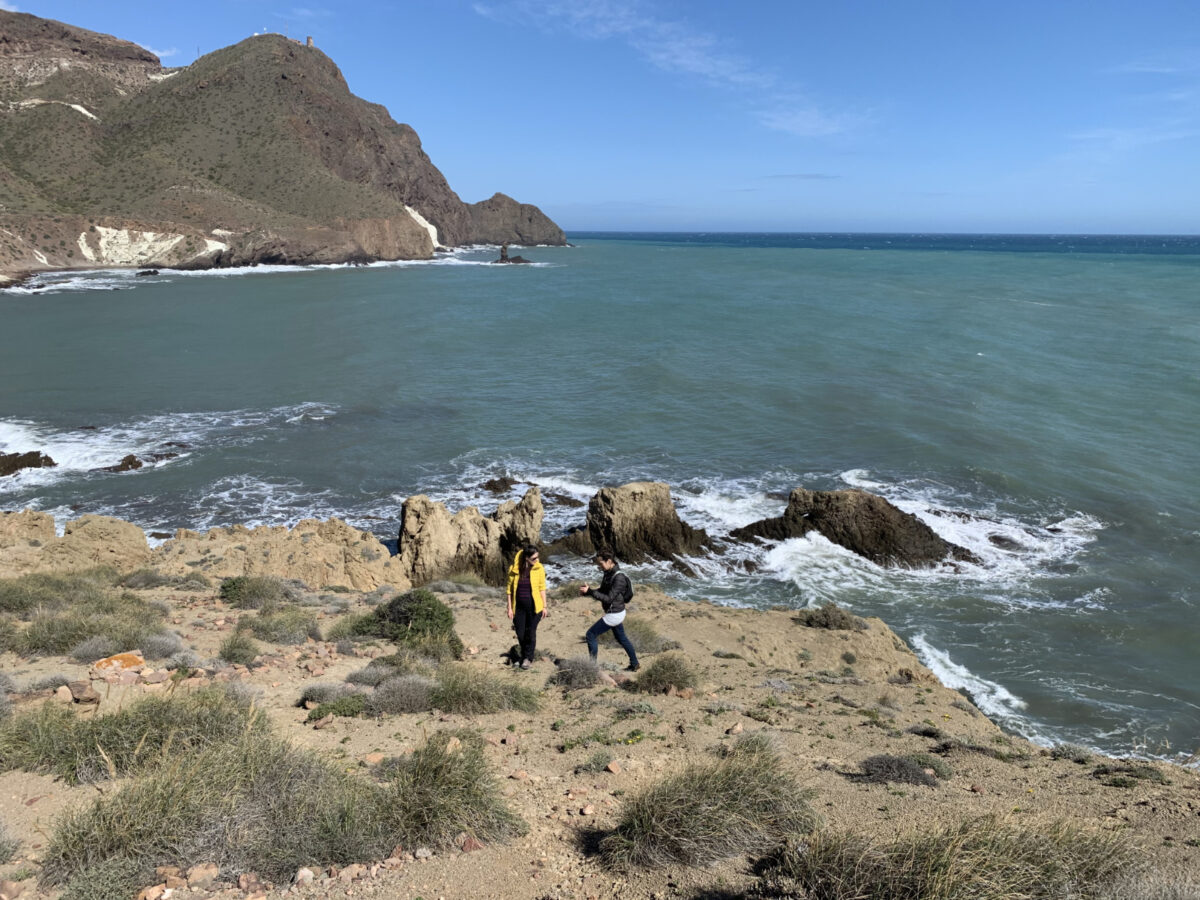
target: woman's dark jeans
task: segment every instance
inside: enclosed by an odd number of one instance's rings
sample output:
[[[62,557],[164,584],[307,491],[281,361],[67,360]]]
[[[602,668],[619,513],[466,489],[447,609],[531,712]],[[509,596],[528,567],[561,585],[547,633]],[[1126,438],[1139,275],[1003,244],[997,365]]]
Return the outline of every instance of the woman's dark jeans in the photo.
[[[518,602],[514,610],[513,626],[518,642],[521,659],[531,662],[535,660],[537,629],[544,613],[534,613],[532,604],[526,606]]]
[[[625,632],[623,622],[615,626],[610,626],[600,619],[587,631],[585,636],[590,656],[595,660],[598,655],[598,638],[611,628],[617,641],[625,650],[628,656],[631,667],[636,667],[638,663],[636,653]]]

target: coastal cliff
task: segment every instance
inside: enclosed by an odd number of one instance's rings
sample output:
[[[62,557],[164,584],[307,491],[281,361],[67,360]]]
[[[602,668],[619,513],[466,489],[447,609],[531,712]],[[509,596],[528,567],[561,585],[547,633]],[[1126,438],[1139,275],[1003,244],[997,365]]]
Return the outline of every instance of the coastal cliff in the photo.
[[[165,69],[153,54],[127,41],[20,13],[0,11],[0,275],[52,269],[127,266],[201,268],[270,263],[321,263],[430,258],[436,248],[488,242],[490,234],[527,243],[565,244],[561,230],[534,206],[491,199],[482,218],[452,190],[410,126],[395,122],[383,107],[353,96],[336,64],[318,49],[275,34],[256,36],[206,55],[188,67]]]

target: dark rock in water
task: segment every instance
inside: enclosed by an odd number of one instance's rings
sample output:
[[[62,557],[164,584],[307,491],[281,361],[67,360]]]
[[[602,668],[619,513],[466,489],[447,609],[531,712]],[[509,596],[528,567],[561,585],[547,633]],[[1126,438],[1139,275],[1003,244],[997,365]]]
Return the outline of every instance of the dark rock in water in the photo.
[[[30,451],[25,453],[0,453],[0,477],[12,475],[21,470],[29,468],[46,468],[58,466],[56,462],[49,456],[39,451]]]
[[[98,430],[98,426],[92,425],[86,425],[84,426],[79,426],[79,430],[94,431]]]
[[[159,269],[144,269],[136,272],[134,277],[141,277],[159,275]]]
[[[567,494],[554,491],[546,491],[543,495],[546,502],[570,508],[581,508],[587,505],[585,502]]]
[[[559,554],[569,554],[581,556],[592,556],[596,549],[593,545],[586,525],[575,527],[565,535],[553,541],[547,546],[545,551],[547,556],[551,556]]]
[[[150,532],[148,536],[153,539],[164,540],[169,539],[174,537],[173,533],[165,532]]]
[[[516,480],[506,476],[490,479],[482,484],[481,488],[495,494],[508,493],[518,482]]]
[[[508,254],[508,245],[504,244],[501,248],[501,254],[499,258],[493,261],[493,264],[529,264],[531,261],[520,256],[510,257]]]
[[[988,536],[989,542],[998,547],[1006,550],[1015,551],[1024,549],[1023,545],[1017,541],[1004,535],[993,534]]]
[[[663,483],[635,482],[618,487],[601,489],[590,502],[587,517],[589,538],[594,547],[611,549],[622,562],[638,563],[652,558],[677,560],[680,556],[693,555],[711,547],[712,541],[704,530],[693,528],[680,519],[671,499],[669,486]]]
[[[174,452],[156,451],[146,455],[146,461],[153,462],[165,461],[171,459],[178,458],[179,454]]]
[[[136,455],[130,454],[122,458],[118,464],[112,466],[102,467],[94,471],[121,472],[129,471],[142,468],[144,464]]]
[[[763,520],[731,532],[731,537],[741,540],[757,537],[779,540],[803,536],[815,530],[830,540],[880,565],[910,568],[931,567],[951,558],[963,562],[980,563],[979,559],[968,550],[944,540],[914,515],[903,512],[881,497],[859,490],[816,492],[798,488],[790,494],[787,507],[782,516]]]

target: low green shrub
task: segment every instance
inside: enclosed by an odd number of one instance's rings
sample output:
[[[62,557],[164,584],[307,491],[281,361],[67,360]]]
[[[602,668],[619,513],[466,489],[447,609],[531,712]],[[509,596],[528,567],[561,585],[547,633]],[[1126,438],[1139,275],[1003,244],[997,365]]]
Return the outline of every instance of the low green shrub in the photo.
[[[349,693],[323,703],[308,712],[307,722],[317,721],[329,715],[340,717],[353,718],[361,716],[366,708],[367,699],[365,695],[360,693]]]
[[[453,611],[435,595],[427,590],[416,589],[396,597],[375,609],[376,634],[414,651],[439,660],[463,658],[464,646],[456,632]]]
[[[150,660],[168,659],[183,651],[184,647],[183,641],[177,633],[169,630],[164,630],[151,634],[144,638],[140,647],[145,659]]]
[[[242,609],[269,610],[288,599],[288,594],[281,580],[271,576],[235,576],[223,580],[219,590],[219,596],[222,601],[234,607]]]
[[[1051,750],[1051,757],[1054,759],[1066,759],[1081,765],[1085,765],[1091,761],[1092,755],[1090,751],[1079,745],[1068,743],[1061,743],[1054,746]]]
[[[724,758],[710,762],[694,763],[623,802],[616,829],[601,841],[600,851],[607,863],[620,867],[705,864],[739,854],[764,851],[791,836],[809,833],[817,824],[817,818],[809,806],[810,794],[801,788],[769,742],[757,735],[740,740]]]
[[[637,677],[636,685],[638,690],[645,693],[664,693],[673,687],[677,690],[696,687],[697,681],[697,674],[685,656],[680,653],[667,653],[657,658],[643,669]]]
[[[1136,855],[1124,836],[1116,832],[1091,830],[1070,824],[1006,823],[992,816],[934,830],[921,831],[886,842],[877,842],[857,832],[819,832],[799,842],[787,842],[759,863],[756,870],[763,876],[762,895],[772,897],[802,896],[811,900],[842,900],[853,897],[897,900],[1058,900],[1065,897],[1094,897],[1102,887],[1122,877],[1133,863]]]
[[[347,674],[345,681],[350,684],[374,687],[389,679],[403,674],[396,667],[385,665],[369,665],[362,669],[357,670]]]
[[[598,773],[604,771],[614,758],[612,752],[606,749],[602,749],[594,752],[590,755],[588,759],[575,768],[576,774],[589,774]]]
[[[1098,779],[1107,786],[1126,787],[1131,787],[1140,781],[1147,781],[1158,784],[1167,784],[1171,782],[1164,773],[1149,764],[1123,763],[1101,764],[1092,771],[1092,776]]]
[[[297,705],[302,706],[310,702],[320,704],[327,703],[357,691],[345,684],[325,682],[317,682],[306,686],[302,691]]]
[[[233,665],[249,665],[254,662],[261,650],[258,645],[245,631],[237,631],[221,643],[218,652],[219,658]]]
[[[49,701],[35,709],[27,710],[0,725],[0,771],[22,770],[55,775],[71,783],[91,783],[136,772],[170,756],[229,739],[235,735],[262,727],[263,720],[247,697],[231,689],[207,688],[182,697],[147,697],[117,712],[85,717],[76,715],[73,709]]]
[[[378,619],[372,611],[367,613],[346,615],[337,619],[327,630],[327,639],[331,641],[350,640],[357,640],[379,636]]]
[[[165,575],[149,568],[142,568],[121,577],[116,584],[120,586],[132,589],[150,589],[173,585],[181,583],[183,579],[176,576]]]
[[[531,688],[519,683],[511,676],[501,676],[481,667],[468,663],[445,663],[437,671],[437,685],[430,698],[433,706],[446,712],[469,714],[482,714],[507,710],[534,711],[539,707],[538,695]]]
[[[840,630],[860,631],[868,629],[865,621],[830,601],[818,608],[802,609],[797,611],[793,619],[796,623],[806,627]]]
[[[281,605],[269,612],[261,611],[255,616],[243,618],[238,625],[238,631],[248,630],[257,638],[271,643],[295,645],[305,643],[308,638],[321,640],[321,632],[314,614],[300,607],[287,605]]]
[[[59,900],[125,900],[136,895],[139,888],[150,882],[153,871],[135,860],[125,857],[114,857],[110,859],[99,861],[83,870],[76,872],[65,884]]]

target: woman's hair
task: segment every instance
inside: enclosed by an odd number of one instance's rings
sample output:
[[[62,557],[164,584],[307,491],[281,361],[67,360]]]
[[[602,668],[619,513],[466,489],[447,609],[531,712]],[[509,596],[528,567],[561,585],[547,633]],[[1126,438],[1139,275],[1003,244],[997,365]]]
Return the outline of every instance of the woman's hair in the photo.
[[[530,557],[539,553],[538,546],[529,543],[520,553],[520,570],[521,574],[526,574],[531,571],[533,564]]]

